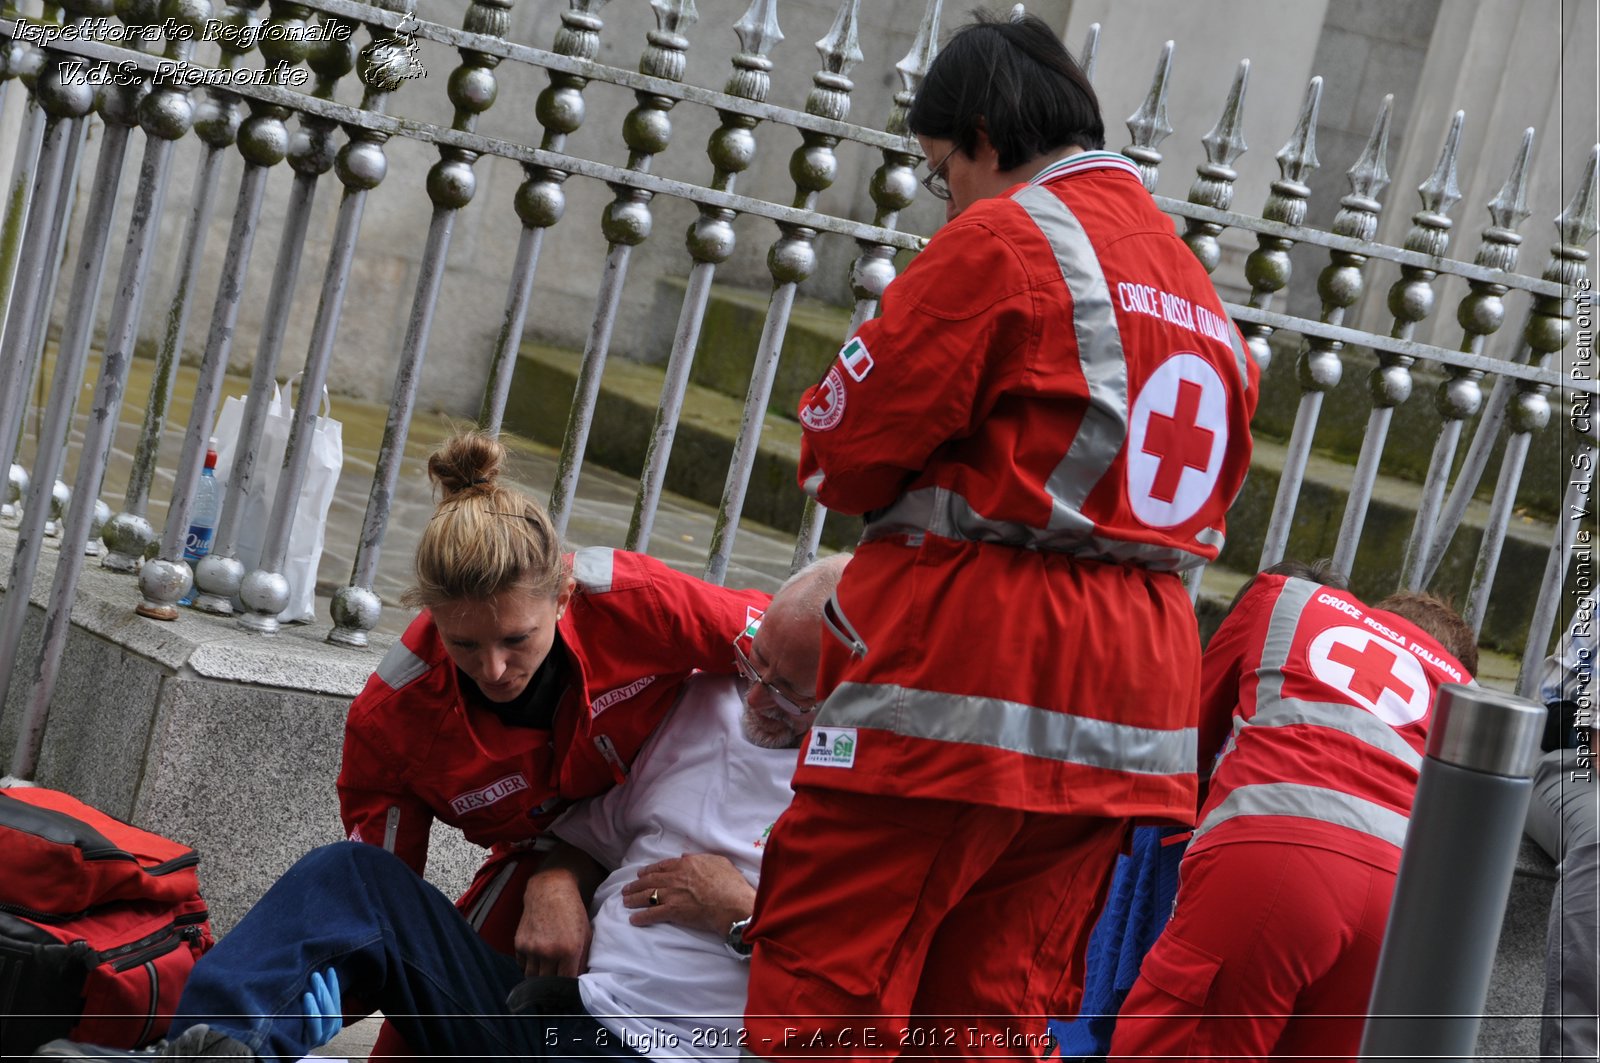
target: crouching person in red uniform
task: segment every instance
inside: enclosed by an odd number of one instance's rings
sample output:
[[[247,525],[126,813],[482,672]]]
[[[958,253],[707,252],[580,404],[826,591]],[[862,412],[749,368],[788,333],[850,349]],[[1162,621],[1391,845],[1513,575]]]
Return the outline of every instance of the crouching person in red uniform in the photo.
[[[1294,577],[1258,575],[1216,633],[1204,654],[1200,757],[1207,762],[1221,748],[1196,831],[1182,863],[1174,915],[1148,955],[1118,1018],[1111,1057],[1352,1059],[1357,1054],[1437,691],[1440,684],[1471,682],[1478,658],[1473,633],[1453,611],[1433,597],[1405,591],[1368,608],[1351,594]]]
[[[759,617],[770,597],[762,592],[727,590],[684,575],[645,555],[594,547],[565,554],[542,506],[498,482],[507,452],[493,438],[469,432],[447,442],[429,461],[429,474],[443,496],[416,549],[416,585],[406,603],[423,608],[350,707],[338,786],[342,818],[350,839],[383,846],[421,874],[435,818],[492,852],[456,905],[490,945],[503,954],[517,953],[529,973],[579,974],[578,970],[544,971],[520,940],[526,882],[544,856],[533,843],[572,801],[600,793],[624,780],[637,753],[673,704],[683,681],[694,671],[735,675],[734,639]],[[391,1055],[402,1048],[386,1028],[374,1054]]]
[[[795,776],[796,799],[773,830],[750,936],[755,944],[747,1017],[750,1051],[758,1056],[1019,1055],[1045,1049],[1047,1016],[1073,1011],[1081,985],[1084,944],[1131,819],[1193,823],[1199,648],[1194,613],[1178,573],[1217,556],[1229,506],[1247,470],[1257,373],[1206,274],[1147,193],[1132,162],[1103,148],[1104,125],[1089,82],[1046,25],[1032,17],[966,26],[932,63],[908,118],[931,167],[925,185],[948,204],[947,223],[883,295],[881,317],[864,324],[802,404],[801,484],[829,508],[867,516],[864,536],[830,606],[818,691],[827,695]]]

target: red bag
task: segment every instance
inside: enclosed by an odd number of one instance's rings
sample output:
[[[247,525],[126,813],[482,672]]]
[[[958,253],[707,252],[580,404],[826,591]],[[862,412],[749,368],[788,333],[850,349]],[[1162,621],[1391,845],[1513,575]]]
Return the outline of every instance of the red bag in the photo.
[[[115,819],[63,793],[40,788],[0,789],[0,1016],[0,1055],[26,1055],[51,1038],[66,1037],[116,1048],[138,1048],[166,1032],[184,983],[197,958],[213,943],[196,871],[199,857],[193,850]]]

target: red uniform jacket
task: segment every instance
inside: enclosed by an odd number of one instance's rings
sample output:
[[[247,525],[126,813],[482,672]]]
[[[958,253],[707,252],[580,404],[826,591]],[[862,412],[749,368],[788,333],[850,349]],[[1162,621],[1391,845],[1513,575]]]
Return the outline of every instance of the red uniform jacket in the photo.
[[[1439,685],[1473,682],[1463,666],[1432,638],[1399,616],[1367,607],[1347,593],[1284,576],[1259,576],[1214,636],[1204,656],[1200,757],[1205,764],[1222,748],[1189,853],[1236,841],[1271,841],[1330,849],[1396,873]]]
[[[801,484],[830,508],[868,517],[863,541],[839,587],[834,619],[853,647],[826,640],[819,689],[829,696],[796,776],[795,784],[964,800],[1032,810],[1192,821],[1199,648],[1192,607],[1176,573],[1215,557],[1223,541],[1224,516],[1247,472],[1258,375],[1204,270],[1141,185],[1136,166],[1117,154],[1091,151],[1068,158],[1003,196],[976,202],[941,230],[884,295],[880,317],[864,325],[802,404]]]
[[[600,793],[625,777],[626,768],[672,704],[682,681],[695,670],[732,674],[736,669],[731,643],[770,600],[765,593],[723,589],[682,574],[645,555],[589,547],[570,557],[577,588],[557,628],[569,660],[569,685],[556,714],[554,731],[509,725],[463,697],[457,674],[427,611],[420,614],[388,654],[350,708],[338,788],[344,825],[352,839],[384,845],[421,873],[425,864],[430,824],[436,818],[458,828],[475,844],[500,848],[532,840],[573,800]]]

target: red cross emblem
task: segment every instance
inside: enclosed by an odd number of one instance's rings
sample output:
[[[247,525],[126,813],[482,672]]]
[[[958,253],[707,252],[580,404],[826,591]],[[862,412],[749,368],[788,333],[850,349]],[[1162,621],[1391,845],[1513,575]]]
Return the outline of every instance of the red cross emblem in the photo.
[[[1208,469],[1215,433],[1198,424],[1198,413],[1203,391],[1201,385],[1189,380],[1180,380],[1178,386],[1177,402],[1172,416],[1151,411],[1141,452],[1158,457],[1159,464],[1150,488],[1150,496],[1164,502],[1174,502],[1184,468],[1191,468],[1203,473]]]
[[[1176,352],[1159,365],[1141,386],[1130,409],[1126,447],[1126,498],[1135,517],[1147,527],[1173,528],[1195,517],[1211,503],[1227,501],[1213,497],[1225,465],[1229,429],[1228,390],[1214,366],[1193,352]]]
[[[1393,691],[1408,703],[1417,691],[1395,675],[1395,666],[1399,659],[1399,654],[1372,640],[1361,652],[1347,644],[1339,643],[1331,647],[1327,655],[1330,661],[1352,669],[1353,673],[1348,685],[1350,691],[1376,704],[1385,691]]]
[[[835,365],[812,394],[812,401],[801,408],[800,419],[804,427],[813,431],[826,431],[835,427],[841,419],[844,411],[846,400],[843,378]]]

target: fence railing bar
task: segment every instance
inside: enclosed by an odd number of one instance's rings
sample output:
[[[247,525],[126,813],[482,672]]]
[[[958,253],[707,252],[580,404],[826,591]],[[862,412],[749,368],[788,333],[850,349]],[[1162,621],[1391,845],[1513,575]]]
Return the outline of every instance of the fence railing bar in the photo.
[[[33,779],[43,741],[45,722],[65,652],[72,607],[84,563],[83,544],[95,519],[94,501],[103,478],[132,359],[152,255],[169,180],[171,159],[176,139],[188,130],[188,112],[180,107],[164,108],[165,99],[155,98],[149,113],[156,116],[146,128],[145,147],[103,357],[72,488],[75,504],[68,509],[63,522],[61,550],[46,611],[37,666],[25,706],[10,774],[18,778]],[[173,90],[156,90],[180,98],[186,94]]]
[[[698,205],[731,209],[737,213],[810,228],[855,239],[873,241],[904,250],[920,250],[927,240],[918,236],[736,194],[725,193],[688,183],[491,137],[367,111],[349,105],[319,99],[276,86],[252,84],[229,87],[237,95],[334,120],[349,129],[360,128],[438,146],[452,146],[481,155],[489,155],[682,199]],[[144,71],[153,72],[159,60],[90,40],[54,43],[51,49],[93,59],[131,62]],[[889,146],[915,153],[915,143],[897,139]],[[0,19],[0,37],[7,31],[7,22]],[[196,70],[211,69],[193,64],[180,64]]]
[[[25,406],[36,315],[45,311],[38,303],[54,244],[48,238],[70,138],[79,119],[51,115],[46,124],[34,179],[5,330],[0,336],[0,468],[9,468],[16,454]]]
[[[470,49],[554,72],[579,75],[590,81],[603,81],[623,88],[726,111],[875,147],[918,152],[915,142],[879,130],[670,79],[572,57],[555,52],[417,19],[415,36],[460,49]],[[393,28],[403,17],[348,0],[311,0],[306,6],[332,14]]]
[[[1337,572],[1351,574],[1395,408],[1411,398],[1413,357],[1379,352],[1377,365],[1368,375],[1368,390],[1373,402],[1334,551],[1333,564]],[[1443,256],[1453,224],[1447,213],[1461,199],[1457,182],[1457,157],[1465,113],[1458,110],[1454,115],[1438,163],[1429,178],[1418,187],[1423,209],[1413,215],[1405,247],[1432,256]],[[1436,270],[1404,265],[1401,278],[1390,286],[1387,302],[1394,316],[1390,336],[1410,340],[1417,324],[1426,319],[1434,308]],[[1359,237],[1376,234],[1375,191],[1361,187],[1352,171],[1353,197],[1348,198],[1333,227],[1347,235]],[[1323,277],[1318,290],[1339,287],[1338,268]],[[1365,257],[1336,252],[1332,256],[1335,263],[1365,263]],[[1369,169],[1367,175],[1388,183],[1386,167],[1380,157],[1375,172]],[[1340,225],[1346,218],[1361,218],[1360,226]],[[1380,116],[1380,126],[1387,126],[1387,114]]]
[[[1341,341],[1345,343],[1434,361],[1441,364],[1479,370],[1512,380],[1524,380],[1591,394],[1600,394],[1600,381],[1564,379],[1554,368],[1515,363],[1480,355],[1473,355],[1412,340],[1403,340],[1367,333],[1341,326],[1332,326],[1308,319],[1254,308],[1226,301],[1224,305],[1234,320]]]
[[[1256,234],[1286,238],[1301,243],[1360,254],[1399,265],[1426,268],[1466,279],[1502,284],[1509,288],[1535,295],[1561,295],[1560,286],[1541,278],[1484,267],[1458,259],[1438,258],[1375,242],[1368,243],[1310,227],[1288,225],[1267,219],[1222,210],[1158,194],[1154,199],[1164,212],[1184,218],[1215,223],[1227,228],[1245,230]]]
[[[726,578],[778,366],[799,285],[810,277],[816,268],[815,230],[804,226],[779,225],[781,235],[768,252],[767,263],[774,284],[751,372],[751,377],[715,523],[704,578],[721,585]],[[859,47],[859,0],[843,0],[828,33],[815,44],[823,60],[805,104],[809,112],[842,119],[850,112],[853,84],[847,74],[863,57]],[[810,210],[835,177],[834,150],[838,139],[822,134],[803,132],[803,144],[792,153],[789,169],[795,183],[795,202]]]
[[[5,704],[12,676],[16,674],[19,649],[58,468],[66,444],[75,403],[82,386],[88,359],[89,337],[116,204],[116,192],[130,130],[126,125],[110,124],[101,146],[92,195],[89,199],[69,303],[69,312],[54,368],[50,400],[41,424],[35,466],[22,506],[5,598],[0,604],[0,707]]]
[[[625,543],[627,550],[645,551],[648,547],[717,266],[729,258],[737,245],[732,214],[721,210],[703,210],[686,234],[687,249],[693,260],[667,364],[666,372]],[[734,29],[742,48],[732,59],[734,68],[727,85],[735,94],[761,100],[770,89],[772,63],[766,55],[783,37],[776,19],[776,0],[755,0]],[[713,167],[712,186],[731,191],[740,175],[754,160],[756,149],[755,122],[744,116],[724,113],[706,148]]]

